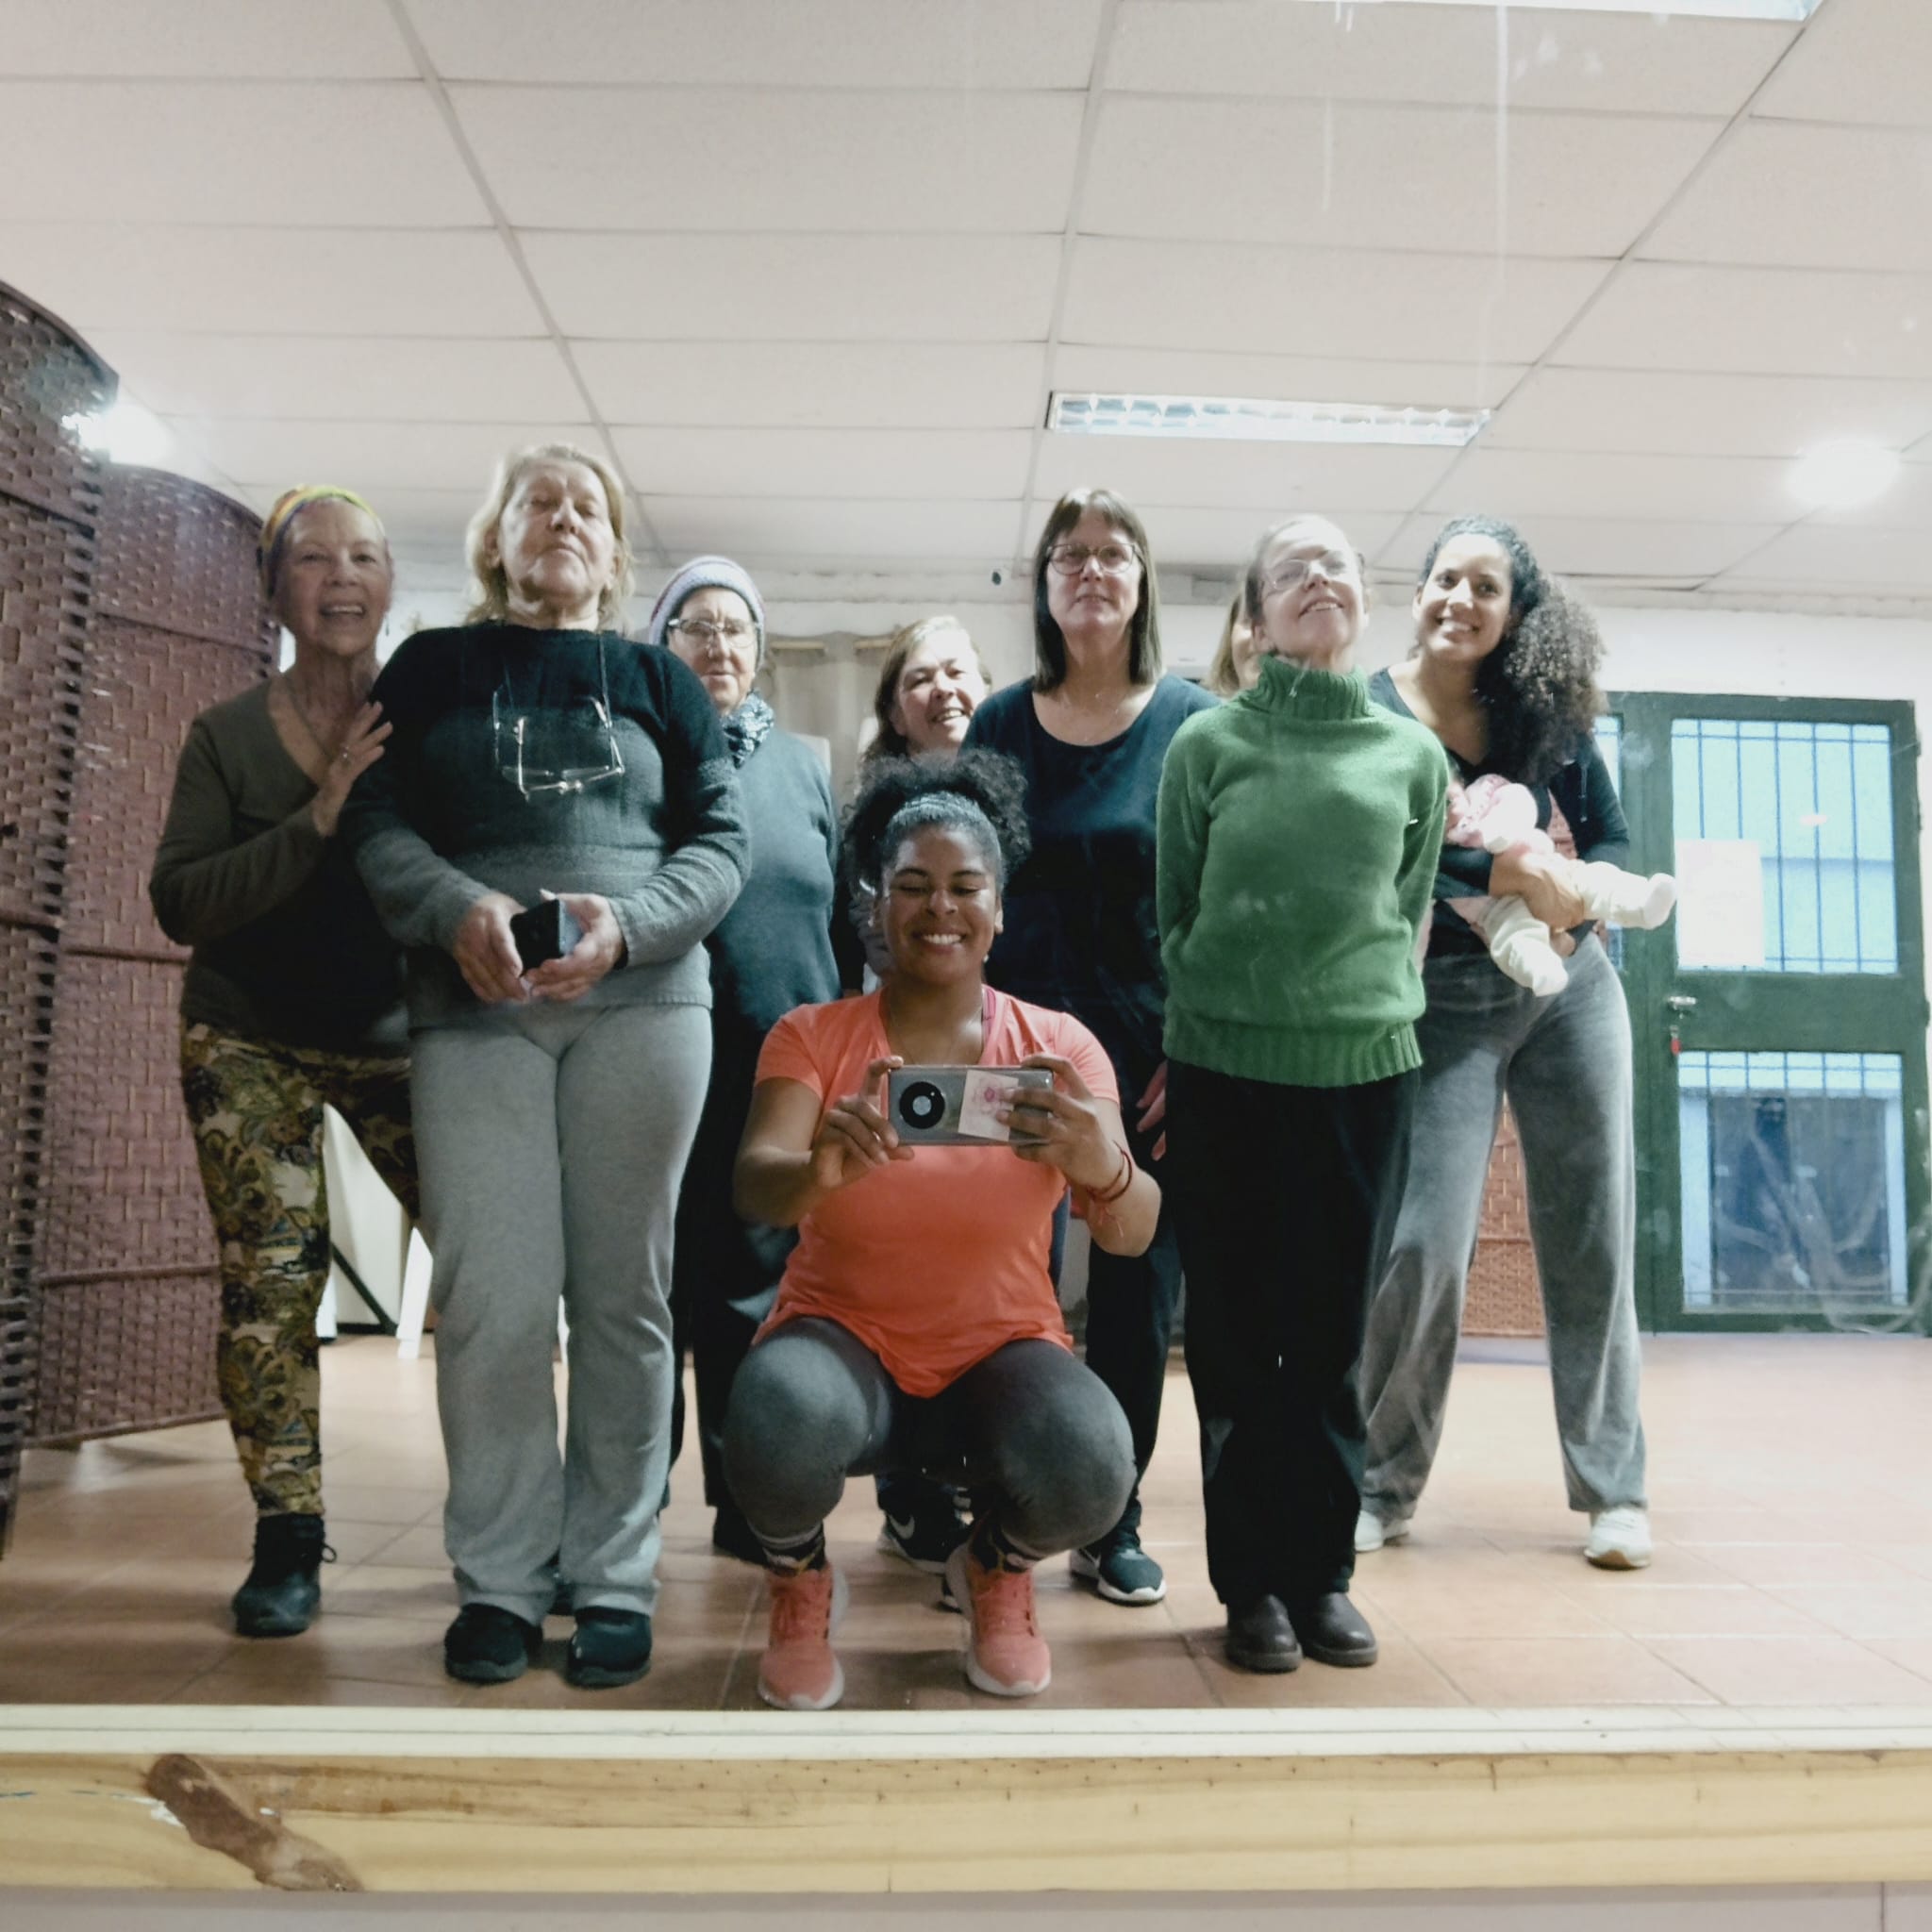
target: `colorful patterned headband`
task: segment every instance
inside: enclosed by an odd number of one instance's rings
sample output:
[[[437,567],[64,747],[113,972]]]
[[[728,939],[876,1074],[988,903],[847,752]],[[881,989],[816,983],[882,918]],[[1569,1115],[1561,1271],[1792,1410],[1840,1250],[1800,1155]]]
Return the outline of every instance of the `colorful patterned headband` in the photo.
[[[257,547],[258,575],[264,595],[273,598],[282,548],[293,520],[300,511],[320,502],[336,501],[345,502],[367,515],[380,533],[384,528],[380,518],[363,498],[346,488],[325,485],[306,485],[288,490],[276,501],[262,523]]]

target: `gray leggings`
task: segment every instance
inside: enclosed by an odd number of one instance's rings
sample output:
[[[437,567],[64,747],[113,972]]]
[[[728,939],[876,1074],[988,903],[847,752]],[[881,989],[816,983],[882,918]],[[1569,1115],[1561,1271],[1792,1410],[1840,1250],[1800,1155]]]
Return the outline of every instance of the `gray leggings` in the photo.
[[[709,1018],[700,1006],[531,1006],[415,1035],[412,1083],[425,1236],[433,1252],[438,1398],[450,1478],[444,1535],[463,1602],[491,1603],[540,1623],[552,1599],[558,1553],[577,1609],[599,1606],[648,1612],[655,1607],[658,1507],[668,1470],[673,1367],[670,1299],[674,1205],[707,1086]],[[569,1322],[569,1411],[561,1457],[552,1361],[560,1302]]]
[[[1521,1131],[1532,1240],[1541,1277],[1557,1428],[1570,1506],[1580,1511],[1644,1502],[1645,1453],[1639,1407],[1641,1358],[1633,1292],[1635,1218],[1630,1032],[1623,988],[1599,941],[1588,938],[1576,952],[1564,991],[1541,999],[1507,979],[1485,954],[1438,954],[1425,963],[1426,1011],[1417,1029],[1424,1059],[1406,1190],[1371,1307],[1360,1380],[1369,1430],[1363,1505],[1385,1521],[1412,1513],[1441,1441],[1490,1154],[1506,1093]]]
[[[1008,1342],[930,1399],[901,1391],[876,1356],[835,1321],[806,1317],[786,1324],[752,1349],[734,1382],[724,1434],[724,1462],[730,1489],[760,1540],[780,1549],[808,1540],[838,1504],[848,1475],[901,1468],[925,1469],[991,1493],[990,1507],[1003,1539],[1024,1556],[1039,1557],[1093,1541],[1117,1522],[1135,1480],[1133,1448],[1125,1417],[1106,1386],[1064,1349],[1037,1338]]]

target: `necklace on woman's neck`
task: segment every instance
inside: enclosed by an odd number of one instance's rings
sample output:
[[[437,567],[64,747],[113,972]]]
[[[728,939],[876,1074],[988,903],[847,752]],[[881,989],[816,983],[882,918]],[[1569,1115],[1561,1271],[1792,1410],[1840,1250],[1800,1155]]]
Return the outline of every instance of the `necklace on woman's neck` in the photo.
[[[341,748],[340,741],[332,744],[319,732],[303,704],[290,673],[285,671],[280,674],[283,688],[297,720],[325,761],[331,761],[337,757]]]

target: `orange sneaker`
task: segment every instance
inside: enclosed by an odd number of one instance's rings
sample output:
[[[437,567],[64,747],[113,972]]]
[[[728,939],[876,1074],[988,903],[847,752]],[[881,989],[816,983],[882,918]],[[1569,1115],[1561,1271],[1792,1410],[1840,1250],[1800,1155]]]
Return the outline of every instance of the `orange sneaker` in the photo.
[[[829,1640],[845,1607],[848,1591],[842,1575],[827,1564],[788,1574],[767,1571],[771,1607],[768,1641],[759,1666],[758,1690],[765,1702],[780,1709],[824,1710],[840,1703],[844,1686],[842,1670]]]
[[[983,1568],[964,1542],[948,1558],[946,1580],[966,1620],[968,1636],[965,1673],[972,1685],[992,1695],[1019,1697],[1036,1694],[1047,1688],[1051,1675],[1051,1654],[1038,1628],[1032,1571]]]

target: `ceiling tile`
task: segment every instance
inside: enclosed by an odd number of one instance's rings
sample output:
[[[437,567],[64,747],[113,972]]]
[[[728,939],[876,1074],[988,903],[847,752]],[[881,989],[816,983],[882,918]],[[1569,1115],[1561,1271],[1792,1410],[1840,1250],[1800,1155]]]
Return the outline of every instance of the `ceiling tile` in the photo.
[[[541,332],[541,321],[504,246],[494,233],[472,233],[0,223],[0,254],[8,277],[83,332],[115,329],[348,335],[525,336]]]
[[[1788,493],[1789,463],[1773,459],[1584,454],[1473,449],[1438,488],[1426,506],[1446,515],[1478,511],[1524,522],[1545,515],[1624,519],[1680,518],[1709,523],[1789,523],[1803,511]]]
[[[478,225],[489,213],[425,90],[418,83],[259,84],[0,81],[0,204],[9,215],[45,221],[267,224],[281,227]],[[112,129],[111,138],[75,139],[75,129]]]
[[[1382,248],[1426,248],[1484,255],[1503,245],[1515,256],[1621,256],[1657,214],[1724,127],[1718,121],[1514,111],[1501,124],[1491,108],[1291,102],[1233,109],[1225,102],[1136,97],[1108,100],[1100,121],[1079,222],[1086,233]]]
[[[1622,269],[1551,359],[1568,365],[1745,373],[1932,379],[1932,276],[1632,262]]]
[[[452,91],[457,110],[493,193],[517,225],[561,229],[1060,232],[1066,225],[1083,96],[1009,92],[842,93],[684,88],[670,92],[465,86]]]
[[[1713,575],[1752,554],[1778,534],[1786,523],[1729,524],[1588,517],[1579,519],[1541,515],[1525,520],[1523,528],[1543,568],[1562,575],[1642,581],[1695,581]]]
[[[1911,532],[1835,527],[1812,524],[1793,529],[1718,580],[1715,589],[1783,589],[1835,591],[1844,594],[1932,595],[1932,555],[1922,531]]]
[[[1372,5],[1319,5],[1281,0],[1124,0],[1107,73],[1109,90],[1493,104],[1499,92],[1499,67],[1511,107],[1731,115],[1791,43],[1797,29],[1785,25],[1534,9]]]
[[[396,552],[420,559],[440,559],[437,568],[464,575],[463,546],[468,522],[482,505],[491,478],[487,466],[460,488],[441,490],[391,485],[377,490],[375,505]],[[248,491],[259,508],[266,508],[283,483]]]
[[[532,233],[524,238],[525,253],[559,324],[568,335],[634,340],[772,340],[1043,341],[1049,325],[1060,255],[1058,237],[885,236],[624,236]]]
[[[1819,525],[1916,531],[1932,550],[1932,462],[1907,461],[1892,482],[1875,500],[1854,508],[1817,510],[1809,520]]]
[[[1055,390],[1065,391],[1411,405],[1469,408],[1494,407],[1509,394],[1529,372],[1522,364],[1416,363],[1146,348],[1120,349],[1062,342],[1056,352],[1052,379]]]
[[[866,567],[883,559],[1008,567],[1019,504],[949,501],[708,498],[647,498],[644,506],[669,554],[677,556],[718,550],[755,567],[782,563]]]
[[[1135,503],[1148,534],[1151,547],[1172,597],[1176,576],[1190,571],[1228,576],[1243,567],[1256,542],[1270,525],[1297,508],[1293,503],[1261,515],[1248,509]],[[1347,516],[1344,531],[1367,554],[1391,536],[1401,521],[1399,516],[1357,513]],[[1038,533],[1053,505],[1049,497],[1037,502],[1028,522],[1029,532]]]
[[[1926,80],[1932,74],[1932,10],[1921,0],[1832,0],[1808,25],[1800,42],[1753,106],[1757,113],[1825,121],[1932,125],[1932,93]]]
[[[1157,501],[1172,506],[1243,509],[1255,522],[1252,537],[1270,517],[1306,509],[1343,515],[1363,509],[1400,514],[1425,497],[1457,453],[1444,449],[1052,435],[1043,438],[1033,494],[1052,499],[1074,488],[1100,482],[1133,502]]]
[[[643,495],[906,499],[1017,500],[1024,489],[1032,434],[1027,430],[879,430],[808,428],[621,428],[614,435],[631,483]]]
[[[175,76],[196,80],[254,77],[302,79],[415,77],[417,70],[384,0],[302,0],[300,5],[265,6],[258,0],[195,0],[194,6],[156,6],[152,0],[7,0],[0,13],[6,70],[10,76],[108,77]]]
[[[594,431],[587,424],[551,423],[536,433],[529,424],[232,421],[201,423],[196,426],[205,448],[225,472],[245,484],[264,486],[323,475],[375,497],[390,487],[459,492],[470,489],[479,502],[496,461],[506,451],[536,441],[557,440],[595,447]]]
[[[613,423],[673,425],[1030,428],[1042,413],[1044,350],[1031,343],[620,342],[583,341],[572,348],[602,417]]]
[[[1607,273],[1608,264],[1590,261],[1497,261],[1482,257],[1341,250],[1283,249],[1083,238],[1076,246],[1060,334],[1064,340],[1087,343],[1416,360],[1524,363],[1538,359]]]
[[[1101,0],[409,0],[409,11],[439,72],[459,80],[759,87],[1085,89],[1091,66]]]
[[[1932,432],[1932,383],[1549,368],[1531,373],[1482,433],[1482,447],[1792,458],[1821,441],[1848,439],[1870,440],[1897,450]]]
[[[359,419],[391,418],[402,421],[503,421],[507,410],[526,423],[549,423],[583,415],[584,404],[555,345],[547,341],[491,341],[357,336],[253,336],[157,333],[112,328],[95,333],[92,344],[120,373],[125,389],[158,413],[215,418]]]
[[[1834,127],[1794,123],[1753,122],[1740,125],[1643,245],[1644,258],[1883,270],[1932,271],[1932,125],[1924,131]]]
[[[1534,513],[1517,519],[1541,563],[1553,573],[1576,579],[1690,588],[1747,557],[1779,533],[1782,523],[1727,524],[1646,518],[1568,517]],[[1412,583],[1447,516],[1433,510],[1408,519],[1394,539],[1373,556],[1376,569]]]

